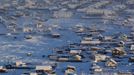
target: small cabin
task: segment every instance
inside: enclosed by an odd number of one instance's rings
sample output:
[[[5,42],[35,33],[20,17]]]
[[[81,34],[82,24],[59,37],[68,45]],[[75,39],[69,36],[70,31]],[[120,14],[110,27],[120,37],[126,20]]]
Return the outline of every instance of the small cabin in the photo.
[[[134,62],[134,57],[130,57],[129,60],[130,62]]]
[[[24,27],[23,30],[24,33],[26,33],[29,32],[27,33],[33,32],[33,28],[29,27]]]
[[[84,40],[89,41],[94,39],[91,37],[84,37]]]
[[[116,67],[117,66],[117,62],[115,60],[111,59],[106,62],[106,66],[111,67]]]
[[[112,41],[114,39],[110,36],[104,36],[104,40],[107,41]]]
[[[65,71],[65,75],[77,75],[76,72],[76,68],[73,66],[67,66],[66,70]]]
[[[101,41],[97,40],[88,41],[86,40],[82,40],[81,43],[83,45],[96,45],[101,44]]]
[[[86,30],[85,29],[81,27],[82,28],[79,28],[74,32],[78,33],[82,33]]]
[[[104,61],[106,60],[107,56],[105,55],[99,54],[95,54],[93,58],[95,62]]]
[[[28,75],[38,75],[38,73],[31,73]]]
[[[103,71],[101,67],[95,64],[93,64],[91,70],[91,71],[96,72],[102,72]]]
[[[52,66],[46,65],[48,66],[36,66],[36,68],[35,69],[37,73],[40,72],[44,72],[51,73],[53,71]]]
[[[8,71],[5,67],[1,66],[0,67],[0,73],[3,73]]]
[[[60,57],[59,56],[58,61],[63,62],[69,61],[69,58],[65,57]]]
[[[76,58],[73,60],[80,61],[82,60],[82,57],[79,55],[75,55],[74,57]]]
[[[76,55],[81,53],[81,50],[70,50],[69,54],[70,53],[72,55]]]
[[[125,52],[123,47],[117,47],[112,50],[112,55],[115,56],[121,56],[126,54],[126,52]]]
[[[27,35],[23,38],[28,39],[32,39],[32,36],[31,35]]]
[[[133,51],[134,51],[134,45],[131,45],[130,50]]]
[[[99,47],[91,47],[90,49],[93,51],[101,50],[101,48]]]
[[[116,74],[121,75],[134,75],[130,72],[119,72]]]
[[[16,63],[15,61],[15,66],[18,67],[22,66],[26,66],[26,63],[25,63],[21,61],[17,61]]]
[[[48,58],[51,60],[57,60],[58,58],[58,56],[54,55],[48,55]]]
[[[61,35],[58,33],[53,33],[50,35],[54,38],[59,38]]]

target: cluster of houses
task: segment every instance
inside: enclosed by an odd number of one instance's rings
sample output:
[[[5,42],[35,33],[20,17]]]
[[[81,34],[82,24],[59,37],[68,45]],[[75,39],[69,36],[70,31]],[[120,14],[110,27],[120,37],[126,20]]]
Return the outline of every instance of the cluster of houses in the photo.
[[[50,61],[54,61],[55,63],[54,65],[32,65],[32,63],[25,63],[21,61],[16,61],[18,62],[8,64],[0,67],[0,71],[1,73],[5,73],[9,71],[11,69],[26,69],[33,70],[30,72],[24,73],[21,75],[39,75],[43,74],[50,75],[57,75],[56,72],[58,64],[57,63],[65,63],[69,62],[74,63],[85,63],[89,62],[91,64],[91,68],[89,65],[89,73],[94,74],[99,73],[108,72],[107,69],[109,69],[113,70],[113,73],[117,73],[117,75],[132,75],[132,71],[130,70],[127,72],[120,72],[119,66],[122,65],[127,67],[128,65],[121,64],[124,62],[131,63],[131,65],[133,65],[134,59],[133,52],[134,54],[134,47],[133,38],[132,34],[122,34],[118,36],[112,35],[103,35],[103,33],[108,32],[102,29],[100,29],[94,28],[94,29],[83,26],[77,26],[76,24],[76,27],[73,27],[72,30],[74,32],[80,37],[81,37],[81,40],[79,42],[75,43],[69,43],[67,46],[59,48],[53,49],[53,53],[47,56],[47,57]],[[76,75],[80,73],[77,73],[77,69],[75,66],[69,65],[68,65],[64,71],[64,74],[67,75]],[[52,38],[59,38],[61,37],[59,33],[53,33],[51,34]],[[32,35],[28,35],[24,37],[27,39],[32,39]],[[29,56],[33,55],[31,53],[27,53],[28,57]],[[41,25],[37,26],[40,27],[40,26]],[[12,35],[10,34],[9,34],[7,35]],[[124,60],[125,58],[125,62]],[[102,64],[103,62],[103,66]],[[116,68],[116,72],[115,70]]]
[[[55,62],[64,63],[69,62],[73,63],[73,62],[77,63],[81,63],[92,62],[91,64],[92,64],[89,70],[89,71],[92,71],[88,73],[96,74],[94,73],[100,73],[107,72],[107,69],[109,69],[113,70],[113,73],[117,73],[117,75],[132,75],[133,72],[132,69],[126,72],[120,72],[120,69],[117,69],[121,66],[119,65],[125,66],[127,67],[128,65],[121,64],[124,62],[131,63],[131,65],[133,65],[134,59],[133,52],[134,54],[134,47],[133,38],[132,34],[122,34],[118,36],[110,35],[109,36],[101,34],[107,31],[100,29],[94,29],[82,26],[78,26],[71,30],[81,37],[81,40],[77,43],[71,43],[69,44],[64,48],[53,49],[53,53],[49,55],[48,54],[48,59]],[[6,72],[8,72],[9,69],[30,69],[34,70],[32,72],[21,74],[24,75],[39,75],[43,74],[50,75],[56,75],[56,69],[57,65],[38,65],[40,66],[36,65],[35,66],[27,64],[28,63],[18,62],[14,62],[16,63],[6,65],[0,67],[0,71],[1,73]],[[68,67],[67,65],[65,71],[64,69],[64,74],[67,75],[77,75],[77,68],[74,66],[69,65]],[[59,38],[61,37],[59,33],[54,33],[50,34],[52,38]],[[25,38],[28,39],[32,39],[32,36],[30,35],[26,35]],[[30,52],[26,55],[31,56]],[[102,64],[103,62],[103,65],[99,65]],[[10,35],[12,34],[7,34]],[[125,62],[124,60],[125,58]],[[116,68],[116,72],[115,70]]]
[[[61,47],[52,49],[52,53],[48,55],[44,53],[44,56],[39,54],[38,55],[43,61],[46,57],[46,59],[55,63],[51,64],[38,64],[28,63],[21,61],[15,61],[12,63],[5,64],[1,66],[0,67],[0,74],[9,72],[12,70],[24,69],[29,71],[27,72],[22,73],[22,75],[58,75],[58,73],[62,68],[62,73],[64,73],[60,75],[84,75],[79,72],[80,71],[84,71],[79,67],[74,65],[75,63],[79,64],[79,66],[86,62],[87,71],[87,75],[99,75],[133,75],[134,73],[134,67],[133,69],[134,63],[134,38],[134,29],[133,31],[134,16],[132,16],[134,13],[134,0],[79,0],[11,0],[3,0],[3,4],[0,0],[0,28],[5,27],[5,32],[2,33],[1,28],[0,31],[0,35],[16,39],[18,39],[18,34],[23,34],[23,39],[26,40],[34,39],[34,36],[41,36],[50,38],[62,41],[62,35],[64,38],[64,33],[59,33],[62,32],[62,25],[60,30],[59,23],[60,19],[66,19],[62,22],[65,24],[72,24],[71,28],[65,28],[63,32],[67,30],[72,32],[78,36],[80,38],[78,42],[67,42],[64,48],[62,44]],[[116,29],[120,29],[123,27],[129,28],[130,30],[124,30],[125,33],[118,31],[117,30],[118,34],[112,32],[117,32],[113,30],[110,34],[107,29],[105,31],[105,27],[101,26],[102,24],[107,25],[107,23],[110,25],[120,25],[120,27]],[[75,21],[79,21],[82,20],[82,22],[88,21],[92,21],[99,25],[100,24],[100,27],[98,28],[94,27],[97,25],[90,26],[90,24],[85,24],[88,26],[80,25],[74,25],[70,22],[66,23],[66,20],[70,19],[74,19],[75,17]],[[52,19],[56,20],[57,24],[58,25],[47,25],[52,21],[48,22],[49,19],[54,20]],[[26,53],[27,57],[32,57],[32,53],[28,52]],[[61,63],[66,65],[63,66],[65,67],[59,67]],[[104,23],[100,23],[99,24],[97,20],[99,20]],[[69,63],[74,63],[71,65],[67,63]],[[18,19],[19,21],[21,23],[18,23]],[[29,20],[28,24],[26,22]],[[109,30],[112,29],[113,28],[109,28]],[[73,35],[69,36],[73,37]],[[57,44],[59,43],[55,43],[53,44]],[[48,12],[49,14],[45,13]],[[39,63],[41,62],[36,61]],[[129,32],[130,31],[130,33],[126,33]],[[76,38],[71,38],[74,39]]]
[[[45,64],[40,65],[42,64],[35,65],[35,63],[33,66],[33,63],[25,63],[21,61],[16,61],[15,63],[4,65],[6,66],[0,66],[0,73],[5,73],[12,69],[16,70],[19,69],[19,70],[23,69],[30,70],[34,70],[31,72],[25,72],[22,74],[20,75],[57,75],[56,72],[56,67],[58,66],[57,63],[54,62],[53,64],[53,62],[51,63],[52,62]],[[76,71],[76,67],[74,66],[69,65],[67,66],[66,67],[63,72],[64,72],[64,75],[77,75]]]
[[[122,61],[118,61],[118,59],[123,59],[128,58],[124,61],[127,61],[129,63],[133,62],[133,55],[129,55],[132,54],[133,54],[133,42],[131,37],[133,36],[124,34],[117,37],[113,36],[114,35],[108,36],[99,35],[103,33],[104,32],[101,32],[96,29],[93,32],[97,32],[97,34],[94,33],[95,34],[90,35],[88,35],[92,33],[92,32],[93,31],[88,31],[86,30],[90,28],[86,28],[82,27],[84,28],[79,28],[81,29],[77,31],[79,32],[75,32],[79,35],[81,33],[85,33],[82,35],[80,35],[83,39],[81,40],[79,44],[80,44],[80,47],[85,47],[87,48],[83,51],[82,49],[82,52],[86,51],[87,52],[92,52],[89,54],[93,54],[90,56],[88,56],[92,59],[89,59],[94,61],[93,66],[94,67],[90,69],[94,71],[95,72],[103,72],[103,69],[105,68],[102,68],[98,65],[96,65],[103,62],[104,63],[106,67],[110,67],[114,69],[116,69],[120,63],[120,62],[124,62]],[[127,74],[124,75],[133,75],[129,73]],[[124,73],[120,74],[123,75],[123,74]]]

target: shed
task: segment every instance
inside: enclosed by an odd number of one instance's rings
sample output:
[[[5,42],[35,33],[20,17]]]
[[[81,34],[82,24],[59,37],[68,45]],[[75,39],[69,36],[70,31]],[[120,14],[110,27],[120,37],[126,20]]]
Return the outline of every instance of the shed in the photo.
[[[2,66],[0,66],[0,73],[8,72],[7,71],[7,69]]]
[[[112,55],[115,56],[121,56],[126,54],[126,52],[125,52],[123,47],[117,47],[112,50]]]
[[[134,62],[134,57],[130,57],[129,60],[130,62]]]
[[[48,66],[50,65],[46,66],[36,66],[36,71],[52,71],[52,66]]]
[[[117,66],[117,62],[115,60],[111,59],[106,62],[106,66],[111,67],[116,67]]]
[[[15,64],[16,67],[22,66],[26,66],[26,63],[25,63],[21,61],[16,61]]]
[[[102,72],[102,68],[99,66],[95,64],[93,64],[91,70],[91,71],[96,72]]]
[[[81,52],[81,50],[70,50],[70,54],[74,55],[82,53]]]
[[[107,56],[105,55],[99,54],[95,54],[93,59],[94,59],[95,62],[104,61],[106,60]]]
[[[93,39],[92,37],[84,37],[84,40],[89,41]]]
[[[134,51],[134,45],[131,45],[130,50],[133,51]]]
[[[83,58],[79,55],[75,55],[75,60],[80,61],[81,61],[81,58]]]
[[[28,75],[39,75],[36,73],[31,73]]]
[[[101,44],[101,41],[97,40],[88,41],[86,40],[82,40],[81,43],[83,45],[94,45]]]
[[[104,36],[104,40],[107,41],[112,41],[114,39],[110,36]]]
[[[91,50],[96,51],[97,50],[101,50],[101,48],[97,47],[91,47]]]

